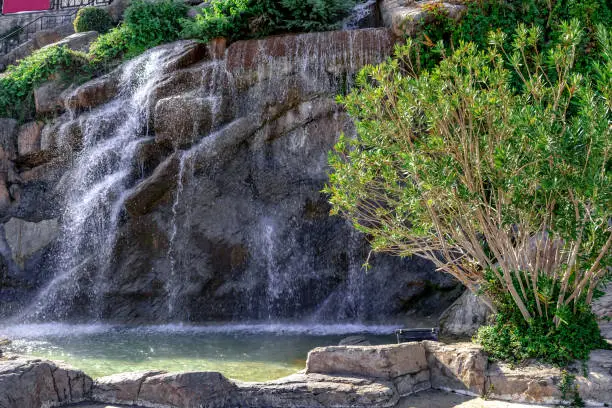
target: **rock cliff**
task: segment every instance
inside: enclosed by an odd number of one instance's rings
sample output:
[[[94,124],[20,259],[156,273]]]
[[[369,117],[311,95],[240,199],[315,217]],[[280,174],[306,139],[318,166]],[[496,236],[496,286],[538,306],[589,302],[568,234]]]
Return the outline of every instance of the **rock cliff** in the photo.
[[[38,93],[60,111],[54,119],[20,126],[8,120],[2,127],[2,171],[0,179],[0,298],[6,306],[1,313],[14,315],[17,310],[31,319],[102,319],[122,322],[184,320],[196,321],[241,319],[304,318],[327,320],[388,318],[416,310],[437,316],[457,296],[456,283],[421,260],[374,256],[369,274],[360,267],[368,255],[367,242],[340,218],[328,216],[329,206],[321,191],[327,179],[327,155],[340,133],[355,134],[352,122],[334,101],[335,95],[347,92],[359,68],[390,56],[395,39],[388,29],[360,30],[283,36],[235,43],[227,47],[222,39],[207,45],[184,41],[152,49],[107,75],[77,87]]]

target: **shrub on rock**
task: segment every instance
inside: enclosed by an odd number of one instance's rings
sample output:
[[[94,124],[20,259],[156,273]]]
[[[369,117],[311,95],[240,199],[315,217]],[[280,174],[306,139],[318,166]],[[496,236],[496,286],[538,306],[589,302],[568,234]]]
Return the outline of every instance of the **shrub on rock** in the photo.
[[[108,32],[113,26],[113,22],[108,12],[102,8],[94,7],[86,7],[79,10],[74,21],[74,28],[75,32],[79,32],[96,31],[102,34]]]

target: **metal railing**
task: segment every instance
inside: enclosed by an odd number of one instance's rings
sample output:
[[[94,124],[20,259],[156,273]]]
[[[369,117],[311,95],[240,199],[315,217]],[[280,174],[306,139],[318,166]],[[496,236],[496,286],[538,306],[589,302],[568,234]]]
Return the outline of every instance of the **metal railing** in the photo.
[[[101,6],[110,5],[113,0],[52,0],[50,4],[51,5],[50,10],[60,10],[69,9],[80,8],[88,6]]]
[[[16,29],[0,39],[0,56],[7,54],[16,48],[33,38],[36,33],[40,31],[53,29],[66,24],[72,23],[76,16],[78,9],[88,6],[97,6],[110,5],[113,0],[52,0],[51,5],[51,10],[61,10],[72,9],[72,12],[65,14],[43,14],[39,17],[23,26]]]
[[[36,33],[40,31],[52,29],[72,22],[76,16],[77,11],[76,10],[71,13],[63,15],[43,15],[23,26],[16,29],[4,37],[0,39],[0,55],[4,55],[8,53],[33,38]]]

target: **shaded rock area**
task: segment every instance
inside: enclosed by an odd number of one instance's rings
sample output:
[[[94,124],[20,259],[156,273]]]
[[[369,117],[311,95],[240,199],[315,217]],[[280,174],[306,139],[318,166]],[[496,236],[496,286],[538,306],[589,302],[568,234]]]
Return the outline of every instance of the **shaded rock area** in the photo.
[[[488,306],[469,290],[465,290],[463,294],[448,308],[442,314],[439,319],[440,335],[444,337],[469,339],[475,334],[479,327],[486,324],[491,312]]]
[[[598,317],[600,329],[603,337],[606,338],[612,345],[612,283],[608,282],[606,286],[603,289],[603,295],[599,298],[594,300],[592,307],[593,313]]]
[[[93,317],[123,322],[195,321],[313,317],[317,321],[365,320],[437,314],[458,297],[458,283],[451,277],[435,272],[431,264],[418,258],[403,259],[381,255],[371,257],[372,270],[367,276],[362,266],[370,251],[365,239],[340,217],[330,217],[328,200],[321,192],[328,178],[327,154],[341,133],[355,135],[353,123],[334,100],[337,94],[347,92],[360,68],[390,56],[396,39],[387,28],[280,36],[259,40],[241,41],[228,46],[219,40],[206,45],[183,41],[155,48],[102,77],[77,87],[50,92],[49,103],[40,113],[53,109],[64,113],[44,124],[29,122],[2,139],[7,142],[4,183],[0,183],[0,223],[16,218],[32,224],[57,219],[59,234],[42,248],[20,254],[8,243],[0,253],[8,265],[6,283],[0,285],[0,298],[13,306],[0,311],[4,316],[31,303],[41,306],[32,317],[85,319]],[[131,142],[104,151],[132,120],[139,136]],[[122,116],[133,93],[145,111],[129,118]],[[70,222],[81,213],[91,214],[81,227]],[[79,169],[78,163],[89,165],[84,156],[100,163],[97,168]],[[137,74],[154,58],[159,58],[152,72]],[[120,173],[103,173],[122,159]],[[44,299],[33,300],[41,287],[48,287]],[[140,78],[158,78],[143,87]],[[70,284],[50,284],[52,276]],[[89,191],[78,186],[91,179]],[[95,195],[112,185],[107,194]]]
[[[423,23],[432,21],[435,17],[431,10],[436,9],[440,13],[445,13],[450,19],[459,20],[467,8],[462,4],[466,1],[458,0],[443,1],[437,0],[420,1],[412,0],[381,0],[379,3],[381,18],[384,25],[392,30],[395,35],[400,36],[406,35],[411,36],[419,32],[422,28]]]
[[[478,346],[467,343],[447,344],[426,341],[382,346],[337,346],[318,348],[310,351],[305,371],[277,380],[258,383],[233,381],[216,372],[167,373],[158,371],[126,373],[100,378],[94,382],[82,373],[58,363],[15,357],[0,360],[0,407],[5,408],[37,408],[68,405],[73,402],[89,401],[81,406],[96,407],[95,403],[162,408],[333,408],[391,408],[473,406],[514,407],[514,403],[551,404],[565,403],[560,387],[562,374],[558,368],[536,364],[515,368],[500,364],[489,364],[486,356]],[[583,376],[581,366],[575,374],[580,395],[589,405],[600,406],[612,399],[612,350],[595,350],[587,364],[588,376]],[[439,390],[477,397],[486,396],[489,400],[508,401],[513,404],[495,403],[473,405],[482,400],[428,391]],[[471,405],[442,405],[450,401]],[[425,405],[427,396],[431,396],[430,405]]]

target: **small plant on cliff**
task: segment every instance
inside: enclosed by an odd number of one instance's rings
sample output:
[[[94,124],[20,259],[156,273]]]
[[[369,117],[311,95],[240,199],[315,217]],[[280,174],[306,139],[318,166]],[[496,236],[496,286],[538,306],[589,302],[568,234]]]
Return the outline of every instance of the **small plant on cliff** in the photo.
[[[183,1],[173,0],[159,0],[153,1],[135,0],[128,8],[125,13],[125,19],[124,23],[130,30],[132,34],[132,47],[146,49],[168,42],[174,41],[178,39],[182,30],[182,21],[187,15],[188,8]]]
[[[99,37],[90,48],[90,59],[95,70],[103,71],[119,63],[122,59],[132,57],[139,54],[148,49],[166,42],[177,40],[182,27],[181,20],[186,16],[187,8],[184,3],[170,0],[144,1],[139,0],[132,3],[125,12],[125,20],[120,26]]]
[[[357,139],[341,138],[329,160],[333,170],[326,192],[330,194],[333,212],[345,216],[370,239],[373,250],[403,256],[415,255],[432,261],[439,271],[450,273],[473,292],[483,291],[483,299],[506,320],[508,333],[505,352],[566,362],[570,358],[585,358],[590,349],[603,345],[590,307],[596,288],[612,263],[612,162],[610,156],[612,149],[612,92],[609,81],[612,76],[612,41],[609,30],[601,26],[598,31],[599,44],[598,81],[580,74],[573,65],[584,33],[576,22],[563,24],[556,43],[547,53],[540,53],[541,30],[519,26],[512,41],[502,32],[492,32],[487,50],[479,50],[475,44],[462,42],[449,54],[433,69],[420,71],[415,63],[418,47],[411,41],[397,48],[394,58],[378,66],[365,68],[358,77],[357,89],[340,100],[357,123]],[[516,339],[533,334],[539,343],[522,343]]]
[[[79,10],[73,24],[75,32],[97,31],[101,34],[108,32],[113,26],[112,19],[107,11],[98,7],[86,7]]]
[[[25,58],[17,66],[9,66],[5,74],[0,79],[0,117],[11,117],[19,119],[23,119],[31,115],[33,104],[33,94],[35,87],[49,80],[50,77],[60,71],[67,76],[80,74],[86,62],[85,54],[79,53],[64,47],[51,47],[42,49]]]

